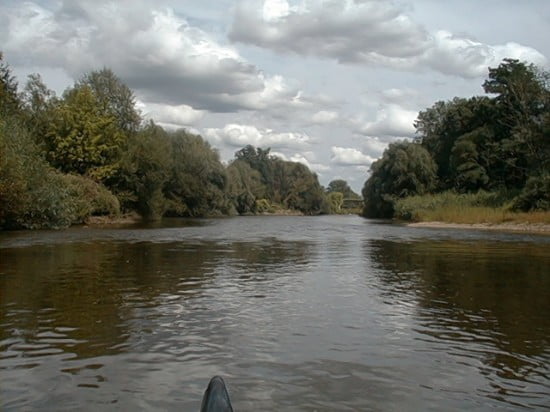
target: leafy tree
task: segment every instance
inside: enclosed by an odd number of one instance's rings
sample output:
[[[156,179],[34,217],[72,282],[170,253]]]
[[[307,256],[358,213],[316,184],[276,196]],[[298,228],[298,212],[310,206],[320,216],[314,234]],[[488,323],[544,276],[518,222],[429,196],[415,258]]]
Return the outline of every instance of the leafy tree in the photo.
[[[28,76],[22,96],[22,102],[24,115],[26,126],[34,138],[35,142],[40,144],[44,142],[44,137],[48,132],[51,125],[51,120],[55,117],[57,108],[59,102],[56,97],[55,92],[47,88],[39,74],[32,74]]]
[[[227,175],[224,168],[219,159],[219,155],[201,136],[189,134],[184,129],[170,134],[172,159],[173,166],[170,178],[165,187],[165,195],[169,201],[168,213],[172,215],[185,216],[206,216],[226,213],[229,209],[229,204],[226,194]]]
[[[77,83],[76,88],[85,87],[89,87],[93,92],[103,113],[114,117],[119,128],[126,133],[136,132],[139,128],[141,123],[141,117],[139,112],[136,108],[135,97],[131,89],[127,86],[108,68],[104,68],[98,71],[93,71],[87,74]]]
[[[344,198],[349,199],[360,199],[360,196],[352,190],[348,183],[344,180],[340,179],[337,179],[330,182],[329,183],[326,190],[328,192],[326,193],[339,192],[343,194]]]
[[[4,115],[10,113],[18,113],[20,108],[20,101],[17,92],[18,85],[7,63],[4,63],[2,51],[0,53],[0,115]]]
[[[266,191],[265,187],[261,182],[261,174],[256,170],[252,169],[246,161],[242,160],[235,160],[227,166],[228,186],[228,193],[235,207],[236,211],[240,214],[251,214],[256,213],[256,200],[264,197]]]
[[[363,213],[366,217],[387,218],[393,216],[393,199],[427,193],[435,188],[437,176],[437,167],[427,150],[418,144],[404,141],[390,144],[384,152],[382,158],[371,164],[371,175],[364,185],[363,196],[365,204]]]
[[[90,87],[79,87],[66,92],[64,99],[57,107],[53,119],[45,136],[46,156],[53,166],[66,173],[75,173],[83,175],[88,175],[99,180],[106,180],[115,173],[121,150],[126,145],[126,137],[117,126],[116,119],[111,115],[104,114],[99,108],[99,102]]]
[[[154,220],[161,218],[169,205],[164,194],[164,189],[170,178],[173,166],[172,147],[169,134],[151,121],[143,129],[129,137],[126,151],[122,157],[117,175],[113,179],[116,193],[126,210],[137,210],[145,219]]]
[[[440,190],[446,190],[455,186],[453,177],[456,173],[451,162],[451,157],[455,144],[463,135],[475,132],[479,129],[485,129],[492,124],[494,116],[494,107],[489,98],[483,97],[475,97],[468,99],[456,98],[448,102],[437,102],[432,107],[420,112],[415,123],[417,134],[416,142],[421,143],[433,157],[438,169],[438,182]]]
[[[333,191],[332,191],[327,194],[327,199],[330,206],[330,213],[332,214],[336,214],[341,212],[343,204],[344,196],[341,192]]]
[[[550,140],[544,132],[545,121],[547,125],[550,108],[550,92],[548,88],[548,72],[539,71],[533,64],[528,65],[513,59],[505,59],[498,67],[489,69],[489,78],[484,82],[483,86],[486,93],[495,94],[494,101],[497,112],[497,123],[495,129],[496,138],[499,143],[495,148],[494,152],[501,164],[501,173],[508,186],[522,187],[529,175],[538,173],[542,170],[549,170],[550,160]]]

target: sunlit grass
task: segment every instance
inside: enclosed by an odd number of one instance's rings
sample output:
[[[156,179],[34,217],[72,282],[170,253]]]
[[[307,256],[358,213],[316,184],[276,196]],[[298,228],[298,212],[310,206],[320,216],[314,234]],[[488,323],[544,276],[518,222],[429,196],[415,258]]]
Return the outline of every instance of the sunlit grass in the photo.
[[[451,192],[446,192],[435,195],[414,196],[398,200],[395,205],[395,217],[399,219],[420,222],[434,221],[452,223],[474,224],[525,223],[550,224],[550,212],[514,212],[509,209],[509,203],[496,193],[481,192],[474,194],[459,194]]]

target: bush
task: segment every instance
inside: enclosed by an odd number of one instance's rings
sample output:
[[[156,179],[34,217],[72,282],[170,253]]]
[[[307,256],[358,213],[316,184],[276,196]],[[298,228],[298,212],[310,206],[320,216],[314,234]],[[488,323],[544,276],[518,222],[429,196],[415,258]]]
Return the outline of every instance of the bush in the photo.
[[[95,182],[89,178],[82,176],[69,174],[62,176],[64,183],[67,187],[71,198],[72,216],[73,223],[83,223],[89,216],[108,215],[118,215],[120,212],[120,207],[119,200],[104,186]]]
[[[469,193],[461,194],[451,191],[447,191],[439,194],[420,195],[397,199],[394,204],[394,216],[399,219],[416,221],[425,220],[430,216],[434,217],[435,212],[444,211],[451,215],[456,215],[458,219],[461,214],[466,214],[466,209],[477,208],[479,213],[481,208],[496,208],[503,207],[504,201],[503,195],[493,192],[480,191],[476,193]]]
[[[24,127],[15,118],[10,117],[0,120],[0,178],[0,228],[13,229],[59,228],[68,226],[72,223],[73,215],[71,196],[61,174],[52,169],[43,158]]]
[[[518,196],[514,200],[512,206],[512,210],[523,211],[525,212],[535,210],[546,211],[550,211],[550,175],[546,174],[541,176],[532,177],[527,180],[526,184]]]

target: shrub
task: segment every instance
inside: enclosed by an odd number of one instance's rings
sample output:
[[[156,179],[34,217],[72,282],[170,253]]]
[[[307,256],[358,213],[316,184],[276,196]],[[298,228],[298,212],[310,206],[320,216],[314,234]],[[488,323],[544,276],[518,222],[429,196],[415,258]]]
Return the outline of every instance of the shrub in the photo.
[[[525,211],[537,210],[546,211],[550,210],[550,174],[546,174],[541,176],[531,177],[528,179],[524,187],[518,196],[514,200],[512,206],[512,210]]]

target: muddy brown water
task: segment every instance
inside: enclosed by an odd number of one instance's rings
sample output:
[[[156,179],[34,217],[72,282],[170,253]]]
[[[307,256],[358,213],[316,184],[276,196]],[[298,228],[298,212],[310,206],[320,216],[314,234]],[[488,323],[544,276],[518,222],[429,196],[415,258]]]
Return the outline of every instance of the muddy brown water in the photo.
[[[98,228],[73,228],[68,230],[0,233],[0,410],[164,410],[197,411],[209,378],[217,373],[225,378],[236,411],[261,410],[347,411],[488,410],[550,409],[550,236],[460,230],[413,228],[351,216],[319,217],[257,217],[197,220],[169,219],[156,224]]]

